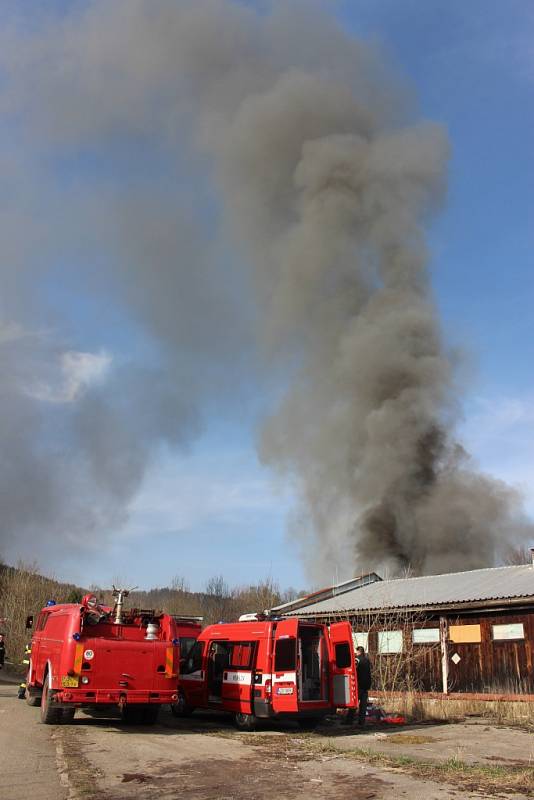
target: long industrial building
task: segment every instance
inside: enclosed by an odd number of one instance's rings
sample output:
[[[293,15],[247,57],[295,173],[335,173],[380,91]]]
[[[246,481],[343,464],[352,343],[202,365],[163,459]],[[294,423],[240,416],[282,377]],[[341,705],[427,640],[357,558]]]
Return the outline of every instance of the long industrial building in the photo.
[[[534,565],[500,567],[437,575],[384,580],[376,573],[369,573],[273,609],[278,615],[292,615],[328,622],[349,619],[352,624],[355,644],[362,644],[369,652],[375,671],[375,688],[444,693],[470,693],[512,696],[534,695],[533,657],[534,653]]]

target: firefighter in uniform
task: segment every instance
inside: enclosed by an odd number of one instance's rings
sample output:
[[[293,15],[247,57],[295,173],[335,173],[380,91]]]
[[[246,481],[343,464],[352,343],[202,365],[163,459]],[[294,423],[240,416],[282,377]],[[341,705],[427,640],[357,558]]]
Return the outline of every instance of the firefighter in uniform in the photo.
[[[30,644],[26,644],[24,658],[22,662],[29,669],[31,650],[31,642]],[[24,699],[26,694],[26,690],[27,686],[25,677],[24,682],[21,682],[18,688],[18,694],[17,692],[18,699]]]

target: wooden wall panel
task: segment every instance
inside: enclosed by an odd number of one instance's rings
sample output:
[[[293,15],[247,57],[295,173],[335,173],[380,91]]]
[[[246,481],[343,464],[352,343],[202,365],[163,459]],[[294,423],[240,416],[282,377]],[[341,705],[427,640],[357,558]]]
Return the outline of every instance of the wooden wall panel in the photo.
[[[442,612],[448,619],[449,625],[480,625],[481,642],[448,642],[449,692],[461,692],[534,694],[534,610],[519,611],[511,609],[510,611],[469,613]],[[369,656],[383,676],[393,675],[397,685],[388,687],[392,689],[418,688],[424,691],[441,691],[441,651],[439,646],[423,644],[414,645],[412,641],[412,628],[433,627],[439,626],[439,615],[427,613],[423,615],[419,612],[408,620],[406,613],[401,616],[382,613],[373,617],[368,615],[351,618],[355,630],[369,630]],[[406,686],[399,686],[399,671],[394,669],[384,669],[379,659],[391,659],[397,656],[380,656],[377,652],[377,631],[382,630],[394,630],[403,629],[405,646],[403,672]],[[492,626],[522,622],[524,628],[525,640],[492,641]],[[456,653],[460,659],[456,664],[452,658]]]

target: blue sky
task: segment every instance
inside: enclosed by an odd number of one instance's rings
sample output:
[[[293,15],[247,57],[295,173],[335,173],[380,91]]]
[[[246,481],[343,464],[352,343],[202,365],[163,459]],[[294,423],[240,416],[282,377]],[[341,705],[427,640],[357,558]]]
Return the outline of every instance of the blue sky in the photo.
[[[460,436],[482,469],[524,490],[528,512],[534,517],[534,380],[530,366],[534,360],[533,159],[534,101],[534,7],[531,2],[392,0],[341,0],[326,7],[349,33],[377,43],[421,117],[443,123],[451,144],[447,199],[438,217],[429,224],[432,282],[448,346],[463,351],[458,371],[463,390]],[[175,575],[183,576],[193,589],[200,589],[213,574],[222,574],[230,584],[246,584],[270,576],[283,587],[308,585],[297,544],[286,535],[287,519],[292,507],[292,492],[259,463],[256,449],[258,416],[277,392],[249,377],[240,389],[238,408],[229,409],[226,397],[235,374],[222,379],[220,397],[212,397],[203,410],[202,432],[175,451],[162,444],[151,453],[148,468],[128,505],[128,515],[117,520],[104,547],[89,548],[84,554],[66,550],[59,561],[40,550],[38,557],[46,570],[68,580],[105,585],[116,579],[145,587],[168,584]],[[101,354],[104,373],[108,356],[116,364],[128,364],[133,353],[147,364],[161,357],[151,333],[127,313],[121,298],[124,286],[108,286],[107,302],[94,290],[106,268],[92,262],[74,275],[60,258],[47,273],[39,289],[50,317],[59,319],[79,351]],[[55,173],[72,183],[95,180],[109,187],[130,180],[150,182],[153,175],[166,175],[166,155],[142,148],[115,159],[122,150],[120,141],[108,161],[75,156]],[[32,558],[28,548],[11,543],[6,549],[7,559]],[[211,208],[209,189],[204,189],[203,212],[217,226],[217,211]],[[67,363],[73,396],[81,391],[76,381],[95,380],[94,376],[78,378]],[[134,179],[127,173],[132,157],[140,163]],[[69,251],[83,261],[83,246],[75,242]],[[43,185],[42,192],[56,202],[56,187]],[[244,329],[241,355],[235,358],[250,358]]]

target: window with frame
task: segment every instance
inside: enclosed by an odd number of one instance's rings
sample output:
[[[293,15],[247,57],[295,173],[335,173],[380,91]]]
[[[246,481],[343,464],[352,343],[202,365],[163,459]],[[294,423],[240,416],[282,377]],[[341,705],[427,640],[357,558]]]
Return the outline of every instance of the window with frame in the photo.
[[[507,624],[502,624],[492,625],[492,637],[494,641],[524,640],[524,627],[523,623],[511,623]]]
[[[197,641],[190,650],[180,668],[181,674],[186,675],[202,670],[202,659],[204,643]]]
[[[180,637],[180,658],[187,658],[190,651],[196,642],[196,638],[192,637]]]
[[[352,662],[349,643],[345,642],[335,644],[335,653],[336,667],[340,669],[349,668]]]
[[[36,631],[41,631],[44,629],[47,622],[50,616],[50,612],[41,612],[41,613],[38,618],[36,627]]]
[[[229,668],[239,669],[243,669],[247,670],[252,669],[255,643],[253,642],[238,642],[232,644],[229,659]]]
[[[368,650],[368,646],[369,632],[359,632],[353,631],[352,635],[353,639],[354,647],[355,649],[359,646],[363,647],[366,652]]]
[[[388,654],[403,653],[403,634],[402,630],[395,630],[393,631],[382,631],[378,632],[378,653],[383,655]]]
[[[440,642],[440,628],[421,628],[419,629],[413,629],[412,634],[412,638],[413,644],[432,644]]]
[[[287,637],[289,638],[278,639],[276,643],[275,656],[275,672],[294,671],[296,668],[296,639],[292,637]]]

